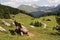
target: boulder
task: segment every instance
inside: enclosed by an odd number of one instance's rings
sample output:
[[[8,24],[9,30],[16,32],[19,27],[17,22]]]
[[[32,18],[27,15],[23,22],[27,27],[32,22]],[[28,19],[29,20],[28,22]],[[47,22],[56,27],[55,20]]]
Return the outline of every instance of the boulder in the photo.
[[[22,25],[21,31],[22,30],[24,32],[28,32],[28,31],[26,27]]]
[[[36,27],[31,25],[31,26],[29,27],[34,28]]]
[[[44,25],[43,28],[45,29],[47,25],[44,23],[42,24]]]
[[[7,32],[5,29],[0,26],[0,31],[5,32]]]
[[[2,21],[4,25],[9,26],[11,26],[9,23],[4,20]]]

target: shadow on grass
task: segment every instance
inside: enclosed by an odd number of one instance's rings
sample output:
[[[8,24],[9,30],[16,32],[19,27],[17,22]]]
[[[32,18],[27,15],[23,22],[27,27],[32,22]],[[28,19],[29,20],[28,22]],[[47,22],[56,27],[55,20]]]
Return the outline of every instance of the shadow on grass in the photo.
[[[56,33],[50,33],[50,35],[60,36],[60,33],[58,32],[54,32]]]
[[[10,34],[12,35],[16,35],[16,33],[19,35],[21,35],[20,31],[16,29],[14,30],[9,29]]]
[[[9,33],[10,31],[11,35],[15,35],[15,31],[14,30],[10,30],[9,28]]]
[[[20,30],[15,29],[15,32],[20,35],[21,35]]]

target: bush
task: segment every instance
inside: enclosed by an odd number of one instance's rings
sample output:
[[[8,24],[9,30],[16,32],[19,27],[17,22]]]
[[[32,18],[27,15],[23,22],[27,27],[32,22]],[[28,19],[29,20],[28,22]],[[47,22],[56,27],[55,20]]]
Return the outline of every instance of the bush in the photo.
[[[33,25],[33,22],[31,22],[30,25]]]
[[[56,21],[60,26],[60,18],[58,17],[56,17]]]
[[[36,22],[32,22],[29,24],[37,27],[41,27],[42,25],[42,23],[38,21],[34,21]]]

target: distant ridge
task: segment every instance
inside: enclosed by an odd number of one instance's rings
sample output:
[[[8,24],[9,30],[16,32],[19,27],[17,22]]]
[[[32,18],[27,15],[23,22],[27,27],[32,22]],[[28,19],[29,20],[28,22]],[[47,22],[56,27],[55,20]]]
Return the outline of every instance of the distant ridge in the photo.
[[[18,8],[18,9],[23,10],[27,13],[25,14],[28,14],[29,15],[37,18],[42,16],[53,15],[58,15],[60,13],[58,13],[60,10],[57,10],[58,5],[57,7],[44,7],[46,6],[41,7],[37,6],[37,8],[31,7],[33,6],[25,5],[20,5]],[[58,7],[58,9],[59,9],[59,8]],[[55,10],[56,10],[56,11],[55,12]]]
[[[26,12],[28,13],[26,14],[30,14],[28,15],[35,17],[39,17],[44,14],[45,14],[45,12],[39,11],[35,8],[31,6],[27,5],[20,5],[18,8],[18,9],[23,10]]]

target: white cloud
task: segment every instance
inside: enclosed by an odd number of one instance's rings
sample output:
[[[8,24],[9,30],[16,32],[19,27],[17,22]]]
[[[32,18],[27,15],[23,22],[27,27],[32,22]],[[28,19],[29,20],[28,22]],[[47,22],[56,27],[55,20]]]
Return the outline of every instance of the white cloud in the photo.
[[[60,0],[48,0],[49,3],[60,3]]]
[[[18,7],[20,4],[23,4],[26,3],[26,5],[31,5],[31,1],[32,3],[37,2],[37,4],[40,2],[40,4],[39,5],[41,5],[41,6],[54,6],[60,4],[60,0],[47,0],[46,2],[47,2],[47,4],[46,3],[43,3],[43,1],[41,2],[41,0],[8,0],[0,4],[3,4],[4,5],[12,6],[12,7]],[[41,3],[43,3],[43,5]],[[45,1],[45,0],[44,0]],[[29,2],[30,2],[30,3]]]
[[[44,5],[39,5],[42,6],[52,6],[48,4],[42,4]]]
[[[19,3],[30,2],[36,2],[40,0],[9,0],[6,2],[1,3],[1,4],[10,6],[15,7],[16,7],[20,4],[16,4]]]
[[[11,5],[15,3],[12,2],[5,2],[3,3],[2,4],[6,5],[4,4],[9,5],[11,4]]]
[[[58,6],[56,5],[60,4],[60,0],[48,0],[48,1],[51,5]]]
[[[25,4],[23,5],[27,5],[31,6],[33,4]]]
[[[18,2],[35,2],[40,0],[11,0],[9,1]]]
[[[15,2],[4,2],[0,4],[11,6],[13,7],[17,7],[17,6]]]

